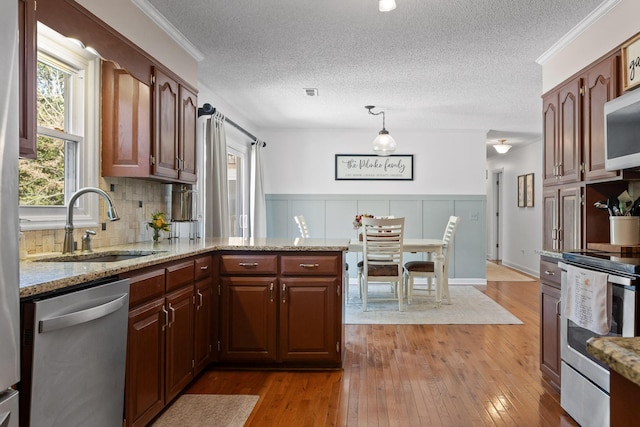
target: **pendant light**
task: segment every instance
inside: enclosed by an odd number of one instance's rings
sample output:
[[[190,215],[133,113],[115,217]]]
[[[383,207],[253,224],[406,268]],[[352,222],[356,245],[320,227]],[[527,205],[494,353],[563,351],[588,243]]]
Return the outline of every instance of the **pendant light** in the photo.
[[[385,128],[385,115],[384,111],[382,111],[374,114],[371,110],[376,106],[365,106],[365,107],[371,115],[378,115],[382,114],[383,118],[383,127],[378,136],[374,140],[372,145],[375,153],[379,156],[388,156],[394,152],[396,148],[397,144],[393,138]]]
[[[493,146],[496,151],[500,154],[504,154],[508,152],[511,148],[513,146],[503,143],[507,140],[505,139],[500,139],[499,141],[500,143]]]
[[[396,8],[396,4],[395,0],[379,0],[379,11],[382,12],[388,12],[393,10]]]

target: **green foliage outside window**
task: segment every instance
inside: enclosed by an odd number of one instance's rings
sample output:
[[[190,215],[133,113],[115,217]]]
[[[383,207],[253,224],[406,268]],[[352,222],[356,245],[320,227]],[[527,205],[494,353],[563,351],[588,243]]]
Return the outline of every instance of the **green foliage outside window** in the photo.
[[[65,156],[65,141],[60,139],[39,134],[37,141],[37,160],[21,159],[19,163],[19,198],[21,206],[64,206]],[[50,129],[65,131],[65,102],[68,92],[69,73],[39,60],[37,67],[37,125]]]

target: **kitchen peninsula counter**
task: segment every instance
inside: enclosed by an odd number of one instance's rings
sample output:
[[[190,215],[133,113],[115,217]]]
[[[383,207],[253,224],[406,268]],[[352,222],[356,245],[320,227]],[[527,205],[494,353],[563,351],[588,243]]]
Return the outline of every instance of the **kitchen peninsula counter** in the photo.
[[[587,351],[597,359],[609,366],[611,371],[615,371],[630,381],[640,386],[640,337],[595,337],[588,340],[587,345]]]
[[[100,248],[92,252],[96,254],[106,254],[125,251],[135,253],[152,251],[157,253],[132,259],[114,262],[43,262],[46,258],[60,257],[61,253],[53,253],[33,255],[20,262],[20,297],[25,298],[62,290],[69,287],[135,270],[192,256],[219,251],[293,252],[343,252],[348,250],[349,239],[308,239],[296,238],[292,239],[258,238],[247,239],[239,238],[210,238],[195,240],[164,240],[159,243],[147,242]],[[86,256],[87,252],[77,251],[73,254],[64,255],[70,258],[81,256]]]

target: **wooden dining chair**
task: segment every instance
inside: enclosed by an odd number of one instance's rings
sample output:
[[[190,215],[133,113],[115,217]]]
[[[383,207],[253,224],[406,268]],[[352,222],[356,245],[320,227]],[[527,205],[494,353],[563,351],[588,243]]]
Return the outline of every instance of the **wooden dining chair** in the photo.
[[[443,240],[444,244],[443,251],[444,258],[442,271],[438,272],[435,271],[435,261],[411,261],[404,264],[404,270],[407,299],[407,303],[411,304],[414,285],[414,280],[416,277],[427,278],[427,290],[430,294],[432,290],[432,281],[438,277],[438,275],[443,274],[448,271],[450,255],[452,250],[454,237],[459,221],[459,217],[454,216],[450,216],[444,233]],[[448,286],[448,280],[443,280],[442,285],[443,289],[441,295],[445,295],[449,305],[451,301]]]
[[[298,215],[293,217],[296,223],[297,224],[302,238],[309,238],[310,236],[309,230],[305,219],[303,215]]]
[[[403,311],[403,242],[405,217],[381,219],[373,218],[362,218],[363,236],[363,265],[361,285],[362,305],[363,312],[368,310],[369,283],[392,283],[392,298],[398,300],[399,311]]]

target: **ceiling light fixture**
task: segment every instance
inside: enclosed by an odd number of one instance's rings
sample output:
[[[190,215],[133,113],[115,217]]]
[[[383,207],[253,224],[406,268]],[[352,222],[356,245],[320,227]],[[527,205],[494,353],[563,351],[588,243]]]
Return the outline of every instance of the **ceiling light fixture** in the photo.
[[[394,152],[396,148],[397,144],[393,138],[385,128],[385,115],[384,111],[382,111],[374,114],[371,110],[376,106],[365,106],[365,107],[371,115],[378,115],[382,114],[383,118],[383,127],[378,136],[374,139],[373,144],[373,149],[376,154],[380,156],[388,156]]]
[[[396,4],[395,0],[379,0],[379,11],[382,12],[388,12],[393,10],[396,8]]]
[[[493,146],[496,151],[500,154],[504,154],[508,152],[512,147],[511,145],[505,144],[503,143],[507,140],[505,139],[500,139],[499,141],[500,143]]]

